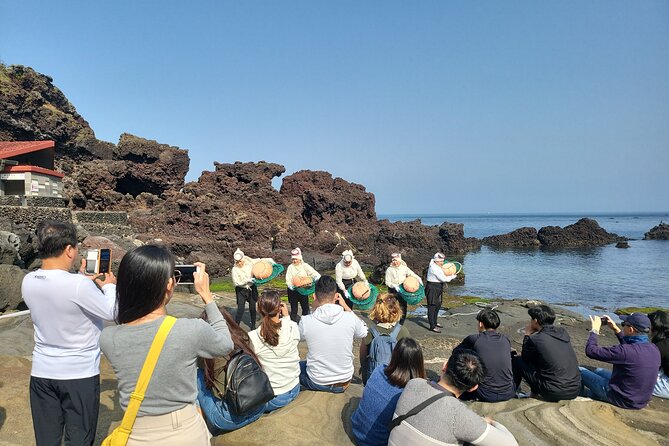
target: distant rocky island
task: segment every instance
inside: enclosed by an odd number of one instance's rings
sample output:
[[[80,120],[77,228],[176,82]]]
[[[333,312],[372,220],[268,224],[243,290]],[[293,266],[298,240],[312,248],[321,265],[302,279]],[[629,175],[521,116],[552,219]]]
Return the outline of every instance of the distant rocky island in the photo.
[[[371,267],[383,268],[391,252],[401,252],[405,260],[418,271],[437,250],[461,260],[466,252],[486,245],[496,248],[530,248],[555,249],[599,246],[626,240],[602,229],[595,220],[583,219],[567,227],[521,228],[507,234],[478,239],[465,237],[463,224],[445,223],[438,226],[426,226],[419,221],[393,222],[377,219],[375,197],[361,185],[352,183],[323,171],[300,171],[284,177],[278,192],[272,185],[272,179],[285,174],[283,165],[262,161],[251,163],[213,163],[214,171],[203,171],[197,181],[185,183],[190,161],[187,150],[124,133],[116,144],[99,140],[87,122],[54,84],[51,78],[28,67],[0,65],[0,141],[54,140],[56,144],[56,168],[64,174],[64,209],[79,216],[71,218],[90,236],[106,235],[105,227],[117,220],[125,225],[123,248],[128,250],[136,240],[143,242],[159,239],[171,246],[175,253],[186,261],[205,261],[214,274],[224,274],[231,265],[233,251],[239,246],[250,256],[270,256],[285,262],[290,249],[299,245],[308,259],[314,259],[331,267],[344,249],[352,249],[359,260]],[[30,228],[40,219],[69,214],[35,208],[30,225],[20,224],[0,212],[0,230],[19,238],[21,266],[27,269],[34,257]],[[664,224],[646,234],[646,238],[667,238],[668,225]],[[105,211],[108,216],[99,221],[82,211]],[[2,263],[16,263],[9,254]]]

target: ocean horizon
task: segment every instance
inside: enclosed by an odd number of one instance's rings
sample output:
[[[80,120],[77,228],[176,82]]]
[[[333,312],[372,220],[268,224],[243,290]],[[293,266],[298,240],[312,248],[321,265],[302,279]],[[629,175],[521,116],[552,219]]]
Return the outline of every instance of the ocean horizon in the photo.
[[[518,213],[496,214],[491,213],[449,214],[379,214],[378,218],[393,221],[410,221],[419,218],[425,225],[439,225],[445,221],[464,224],[465,236],[480,238],[508,233],[521,227],[567,226],[585,217],[594,219],[606,230],[631,239],[627,249],[616,248],[614,244],[596,248],[552,250],[532,249],[495,249],[484,246],[479,250],[462,255],[466,275],[465,286],[449,286],[449,292],[455,295],[472,295],[490,299],[528,299],[569,306],[574,310],[583,314],[601,313],[624,307],[644,307],[653,306],[669,308],[669,241],[643,240],[644,234],[662,221],[669,221],[669,212],[623,213],[625,212],[576,213]]]

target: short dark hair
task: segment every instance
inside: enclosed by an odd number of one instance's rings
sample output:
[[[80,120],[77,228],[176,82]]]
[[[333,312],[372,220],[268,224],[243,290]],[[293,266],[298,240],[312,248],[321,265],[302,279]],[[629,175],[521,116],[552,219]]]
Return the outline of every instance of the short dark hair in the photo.
[[[457,349],[452,354],[448,360],[447,365],[447,369],[444,375],[449,382],[460,391],[465,392],[477,385],[485,378],[485,368],[483,363],[478,355],[475,351],[467,349]]]
[[[497,329],[500,324],[500,319],[498,314],[495,310],[489,309],[483,309],[477,314],[476,319],[477,321],[481,322],[486,329]]]
[[[163,303],[169,279],[174,276],[175,258],[167,247],[155,245],[145,245],[127,252],[120,262],[116,290],[116,297],[117,311],[116,322],[121,324],[133,321],[155,310]]]
[[[389,365],[383,370],[389,382],[397,387],[404,388],[410,379],[419,378],[426,378],[426,374],[424,366],[424,361],[421,347],[419,343],[413,338],[406,337],[399,340],[393,350]]]
[[[667,313],[661,310],[657,310],[648,314],[648,318],[650,319],[651,323],[651,341],[655,343],[659,342],[665,339],[669,338],[669,318]]]
[[[337,290],[337,285],[335,281],[332,277],[326,275],[322,275],[317,281],[315,287],[315,291],[316,299],[320,302],[326,301],[330,301],[334,299],[334,295]]]
[[[555,313],[552,308],[547,305],[537,305],[529,309],[528,313],[531,319],[536,319],[540,326],[544,326],[551,325],[555,322],[556,317]]]
[[[38,249],[40,258],[45,259],[60,256],[64,251],[68,245],[77,247],[77,231],[75,225],[69,222],[65,222],[52,220],[43,220],[38,226],[36,230]]]

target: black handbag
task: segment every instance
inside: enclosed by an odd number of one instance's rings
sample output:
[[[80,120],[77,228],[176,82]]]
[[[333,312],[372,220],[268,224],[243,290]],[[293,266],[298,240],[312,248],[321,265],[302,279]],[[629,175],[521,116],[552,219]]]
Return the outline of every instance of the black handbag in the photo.
[[[228,406],[229,411],[234,415],[241,416],[251,412],[274,398],[274,393],[267,375],[261,368],[257,361],[250,355],[240,349],[234,352],[227,365],[226,374],[226,383],[225,400]]]

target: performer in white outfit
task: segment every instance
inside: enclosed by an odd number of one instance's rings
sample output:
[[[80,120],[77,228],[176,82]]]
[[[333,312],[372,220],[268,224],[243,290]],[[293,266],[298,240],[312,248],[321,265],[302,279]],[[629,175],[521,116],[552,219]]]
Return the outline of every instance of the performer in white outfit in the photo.
[[[297,277],[310,277],[315,283],[321,276],[315,269],[305,262],[304,262],[300,248],[296,248],[291,251],[291,262],[286,271],[286,282],[289,302],[291,307],[291,319],[296,322],[299,322],[298,311],[298,302],[302,308],[302,315],[306,315],[310,314],[309,297],[301,294],[294,289],[293,280]]]
[[[389,292],[397,295],[398,300],[402,309],[402,317],[399,323],[403,324],[406,318],[407,308],[407,303],[399,293],[399,288],[408,276],[415,277],[422,285],[422,279],[407,266],[406,262],[403,261],[400,253],[393,253],[391,256],[391,265],[386,269],[385,282]]]
[[[362,281],[368,284],[366,277],[358,261],[354,257],[352,250],[347,250],[342,253],[342,259],[337,264],[335,268],[335,279],[341,295],[348,306],[352,309],[352,304],[348,290],[349,287],[357,281]]]
[[[437,321],[438,312],[441,307],[444,283],[451,282],[457,275],[446,276],[442,268],[444,264],[445,258],[444,254],[440,253],[435,253],[429,264],[427,276],[427,283],[425,291],[428,307],[427,313],[429,326],[429,330],[439,333],[441,332],[440,328],[442,327]]]
[[[259,258],[253,259],[247,256],[238,248],[234,253],[233,258],[235,262],[231,272],[233,283],[234,283],[237,302],[237,311],[235,317],[235,321],[239,324],[243,317],[246,301],[249,305],[250,321],[249,326],[251,330],[255,329],[256,317],[256,304],[258,297],[258,292],[252,272],[253,265],[260,261],[267,261],[274,265],[274,260],[270,258]]]

